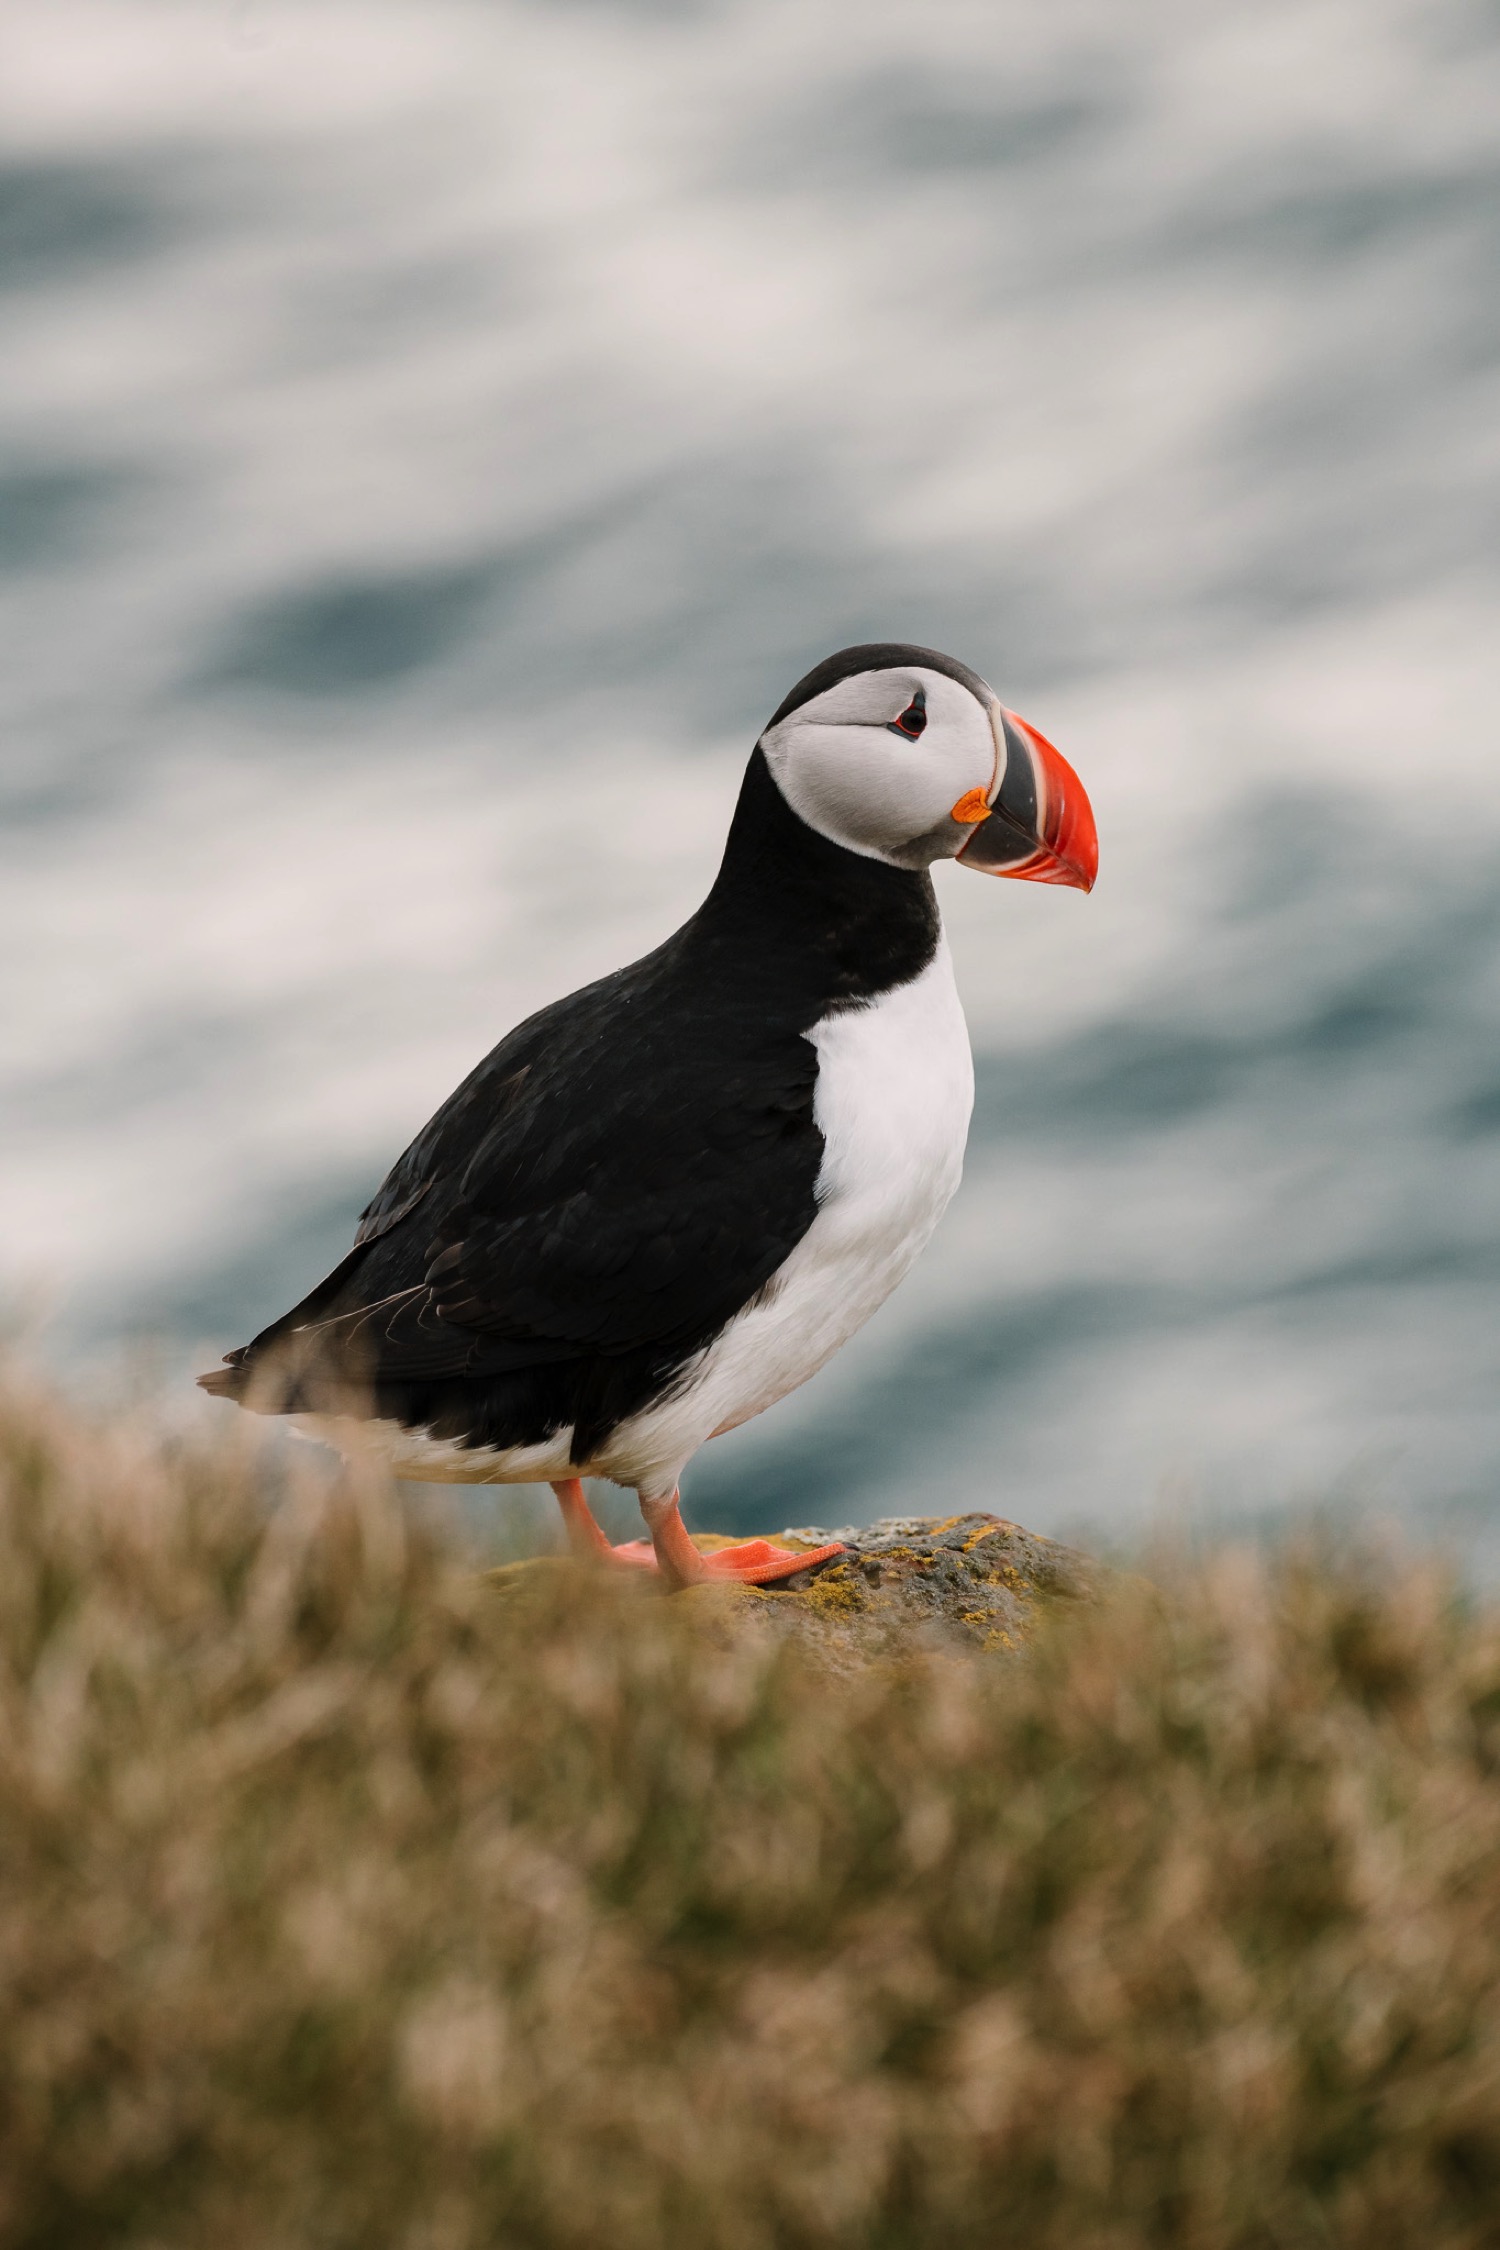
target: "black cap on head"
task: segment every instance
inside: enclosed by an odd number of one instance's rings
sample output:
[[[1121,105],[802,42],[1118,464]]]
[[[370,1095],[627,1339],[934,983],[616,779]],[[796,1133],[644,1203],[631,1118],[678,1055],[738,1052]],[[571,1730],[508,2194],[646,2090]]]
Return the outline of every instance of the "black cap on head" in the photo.
[[[879,643],[855,645],[832,654],[807,673],[789,692],[770,719],[764,732],[808,701],[851,676],[870,671],[916,666],[942,673],[959,681],[988,706],[993,692],[978,672],[941,652],[911,644]]]

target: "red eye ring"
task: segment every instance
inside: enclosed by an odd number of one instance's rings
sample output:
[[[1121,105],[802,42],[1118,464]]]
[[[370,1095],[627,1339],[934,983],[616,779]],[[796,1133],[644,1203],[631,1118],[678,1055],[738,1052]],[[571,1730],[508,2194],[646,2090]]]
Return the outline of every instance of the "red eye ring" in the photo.
[[[907,708],[894,720],[888,723],[888,731],[894,732],[908,740],[917,740],[925,729],[927,722],[925,703],[925,690],[919,686]]]

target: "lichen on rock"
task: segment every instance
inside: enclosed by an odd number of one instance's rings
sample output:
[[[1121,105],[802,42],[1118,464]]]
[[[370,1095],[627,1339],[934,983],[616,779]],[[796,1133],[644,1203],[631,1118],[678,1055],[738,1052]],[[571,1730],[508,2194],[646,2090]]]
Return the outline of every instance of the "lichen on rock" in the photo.
[[[837,1656],[893,1652],[899,1645],[966,1645],[1001,1654],[1020,1649],[1042,1618],[1061,1604],[1095,1600],[1107,1573],[1085,1555],[994,1514],[976,1511],[949,1517],[888,1517],[860,1526],[793,1528],[779,1535],[783,1545],[809,1548],[841,1541],[844,1553],[769,1587],[739,1589],[752,1600],[756,1614]]]

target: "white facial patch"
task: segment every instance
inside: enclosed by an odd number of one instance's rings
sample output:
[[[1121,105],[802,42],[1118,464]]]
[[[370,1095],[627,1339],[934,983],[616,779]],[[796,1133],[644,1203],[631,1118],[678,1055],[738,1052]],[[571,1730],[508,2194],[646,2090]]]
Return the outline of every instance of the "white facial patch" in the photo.
[[[987,709],[969,688],[945,674],[914,665],[856,673],[810,700],[766,732],[760,743],[778,787],[794,811],[818,833],[867,857],[908,864],[907,853],[921,839],[931,839],[922,857],[952,856],[965,840],[962,828],[944,829],[953,805],[975,788],[989,792],[995,777],[996,744]],[[893,727],[920,696],[924,724],[913,739]]]

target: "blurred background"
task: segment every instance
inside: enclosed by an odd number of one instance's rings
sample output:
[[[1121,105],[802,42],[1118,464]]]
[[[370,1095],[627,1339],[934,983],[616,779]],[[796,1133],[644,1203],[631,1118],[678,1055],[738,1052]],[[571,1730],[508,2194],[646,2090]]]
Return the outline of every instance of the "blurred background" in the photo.
[[[708,887],[748,747],[789,683],[835,646],[884,636],[935,643],[980,668],[1081,770],[1099,814],[1103,873],[1094,897],[940,875],[979,1063],[967,1181],[917,1275],[805,1391],[699,1458],[686,1497],[699,1525],[751,1529],[973,1505],[1090,1538],[1126,1540],[1162,1517],[1232,1522],[1342,1495],[1500,1560],[1500,373],[1500,20],[1489,0],[905,0],[639,0],[0,0],[0,476],[4,1291],[49,1312],[42,1347],[81,1377],[152,1337],[174,1386],[280,1311],[337,1259],[383,1170],[458,1078],[524,1012],[659,941]]]

